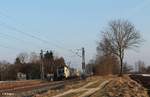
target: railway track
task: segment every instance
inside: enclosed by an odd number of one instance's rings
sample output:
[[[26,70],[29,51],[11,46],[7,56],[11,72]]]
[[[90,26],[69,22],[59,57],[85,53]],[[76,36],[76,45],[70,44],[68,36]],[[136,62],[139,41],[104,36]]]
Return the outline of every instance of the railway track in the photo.
[[[37,80],[26,80],[22,81],[4,81],[0,83],[0,91],[6,89],[4,90],[9,89],[25,86],[29,86],[37,84],[43,83],[43,81]]]
[[[36,84],[24,86],[10,88],[6,89],[0,90],[0,97],[32,97],[33,95],[45,92],[50,89],[52,89],[63,88],[65,84],[65,81],[59,81],[55,82],[49,82]]]
[[[23,82],[17,81],[19,82],[13,82],[9,83],[8,81],[8,84],[11,85],[3,88],[0,88],[0,97],[32,97],[36,94],[40,94],[52,89],[55,90],[59,89],[63,89],[65,85],[70,84],[74,83],[72,82],[77,82],[81,79],[69,79],[71,80],[58,81],[50,82],[34,81],[27,81]],[[17,83],[21,83],[19,84],[17,86]],[[5,81],[4,84],[5,85],[6,85]],[[0,85],[2,84],[4,83],[0,83]]]

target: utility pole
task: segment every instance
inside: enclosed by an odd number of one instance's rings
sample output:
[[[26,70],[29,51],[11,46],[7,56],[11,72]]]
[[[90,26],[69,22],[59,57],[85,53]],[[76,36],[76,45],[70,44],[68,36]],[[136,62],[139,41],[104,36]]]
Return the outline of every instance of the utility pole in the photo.
[[[40,54],[41,58],[41,80],[44,80],[44,68],[43,55],[43,51],[42,49]]]
[[[87,72],[85,70],[85,51],[83,47],[82,50],[82,67],[83,73]]]

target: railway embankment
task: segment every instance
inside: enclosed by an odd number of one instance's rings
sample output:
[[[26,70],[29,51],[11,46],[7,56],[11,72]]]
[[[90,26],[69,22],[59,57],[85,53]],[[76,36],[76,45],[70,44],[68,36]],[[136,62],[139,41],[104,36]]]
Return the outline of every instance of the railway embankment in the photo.
[[[149,97],[147,92],[146,89],[147,88],[145,88],[140,84],[133,80],[127,76],[123,77],[118,77],[112,78],[112,80],[100,90],[93,95],[89,97]]]

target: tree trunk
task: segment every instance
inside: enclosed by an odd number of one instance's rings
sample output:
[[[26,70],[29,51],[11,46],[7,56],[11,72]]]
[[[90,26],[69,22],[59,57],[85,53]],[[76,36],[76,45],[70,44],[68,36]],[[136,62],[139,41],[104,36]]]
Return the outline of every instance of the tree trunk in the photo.
[[[122,76],[123,74],[123,62],[124,54],[124,50],[120,50],[120,57],[119,55],[120,61],[120,72],[119,76]]]
[[[120,72],[119,76],[122,76],[123,72],[123,58],[120,57]]]

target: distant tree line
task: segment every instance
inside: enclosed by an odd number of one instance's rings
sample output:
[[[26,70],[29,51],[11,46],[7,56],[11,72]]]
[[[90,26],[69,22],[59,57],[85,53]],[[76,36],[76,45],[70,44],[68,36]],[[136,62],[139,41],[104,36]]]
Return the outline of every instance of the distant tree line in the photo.
[[[14,64],[11,64],[5,61],[0,62],[0,80],[17,80],[17,73],[22,72],[20,73],[26,74],[27,79],[40,79],[41,67],[41,60],[40,55],[33,52],[29,55],[26,53],[20,53],[16,58]],[[43,61],[44,65],[44,69],[45,75],[46,78],[46,74],[53,73],[56,69],[57,67],[65,65],[65,61],[63,57],[58,57],[53,55],[55,54],[51,51],[47,51],[44,55]]]
[[[135,65],[135,69],[136,69],[134,73],[139,74],[150,74],[150,66],[145,64],[145,62],[140,60],[136,62]]]

